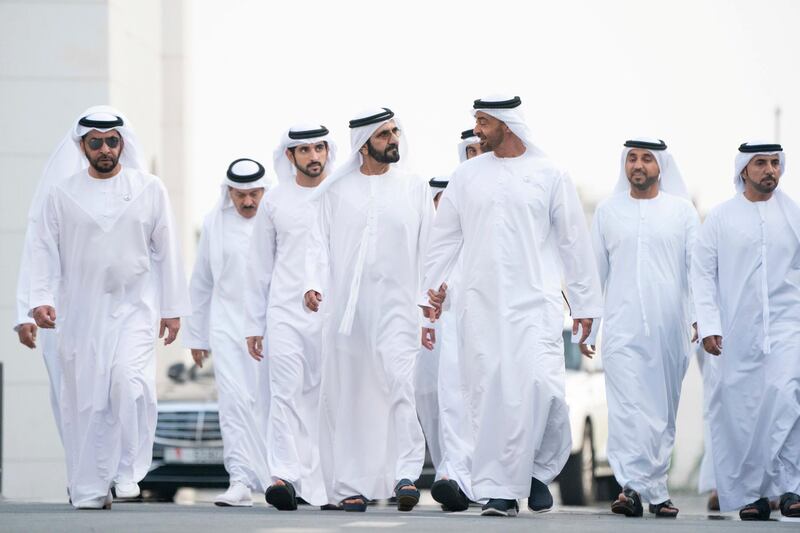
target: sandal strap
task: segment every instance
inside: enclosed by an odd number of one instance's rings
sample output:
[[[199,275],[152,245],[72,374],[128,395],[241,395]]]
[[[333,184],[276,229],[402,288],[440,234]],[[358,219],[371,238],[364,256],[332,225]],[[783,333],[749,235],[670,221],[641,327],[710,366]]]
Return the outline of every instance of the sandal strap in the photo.
[[[641,498],[637,491],[633,489],[629,488],[625,488],[623,491],[623,495],[627,498],[633,500],[634,504],[641,504]]]
[[[795,504],[800,503],[800,495],[793,493],[789,492],[783,494],[780,498],[779,502],[779,506],[782,512],[786,514],[790,511],[790,507]]]
[[[395,487],[395,491],[399,491],[403,487],[408,486],[412,486],[416,488],[415,484],[410,480],[406,478],[402,478],[404,479],[399,480]],[[408,489],[406,490],[410,490],[412,489]]]
[[[760,517],[769,516],[771,510],[768,498],[764,497],[757,500],[743,507],[739,512],[740,517],[744,511],[753,510],[757,511],[756,515]],[[744,513],[747,515],[751,515],[753,513]]]
[[[655,514],[658,514],[665,510],[673,510],[676,512],[668,512],[663,514],[670,515],[675,515],[680,511],[673,503],[669,498],[663,502],[654,505],[652,509]]]

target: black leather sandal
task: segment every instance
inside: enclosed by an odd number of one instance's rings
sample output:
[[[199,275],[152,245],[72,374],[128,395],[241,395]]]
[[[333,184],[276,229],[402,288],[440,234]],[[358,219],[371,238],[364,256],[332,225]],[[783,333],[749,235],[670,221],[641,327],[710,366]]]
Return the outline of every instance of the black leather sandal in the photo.
[[[295,489],[290,482],[284,480],[284,485],[273,484],[265,491],[265,499],[267,503],[282,511],[290,511],[297,510],[297,501]]]
[[[800,495],[795,493],[787,492],[782,495],[780,499],[780,510],[782,515],[788,517],[800,517],[800,507],[792,509],[791,506],[800,503]]]
[[[621,514],[630,517],[643,517],[643,508],[640,496],[635,490],[629,488],[623,489],[622,497],[614,502],[611,507],[612,512],[616,514]]]
[[[678,516],[679,510],[669,499],[659,504],[649,504],[649,512],[653,514],[658,518],[674,518]],[[674,512],[669,511],[674,509]]]
[[[469,500],[454,480],[448,480],[440,479],[431,485],[431,495],[436,502],[440,503],[443,511],[448,512],[459,512],[467,510],[469,506]]]
[[[407,479],[401,479],[395,487],[395,493],[397,500],[397,507],[398,511],[406,512],[410,511],[418,504],[420,497],[420,492],[415,486],[414,483]],[[415,488],[412,489],[404,489],[405,486],[411,486]]]
[[[342,509],[347,512],[365,512],[367,508],[367,498],[362,495],[354,495],[342,501],[341,504]]]
[[[771,510],[768,498],[764,497],[759,499],[754,502],[743,507],[739,512],[740,519],[744,521],[764,521],[769,520]]]

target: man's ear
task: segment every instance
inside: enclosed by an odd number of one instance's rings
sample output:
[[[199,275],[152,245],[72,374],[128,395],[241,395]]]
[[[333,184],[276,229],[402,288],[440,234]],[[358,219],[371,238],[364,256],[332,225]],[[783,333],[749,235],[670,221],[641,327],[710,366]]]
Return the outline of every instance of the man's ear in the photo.
[[[359,150],[359,151],[362,155],[366,155],[368,152],[367,144],[365,143]]]
[[[295,160],[294,155],[290,149],[289,151],[288,147],[285,151],[285,154],[292,164],[295,164]]]

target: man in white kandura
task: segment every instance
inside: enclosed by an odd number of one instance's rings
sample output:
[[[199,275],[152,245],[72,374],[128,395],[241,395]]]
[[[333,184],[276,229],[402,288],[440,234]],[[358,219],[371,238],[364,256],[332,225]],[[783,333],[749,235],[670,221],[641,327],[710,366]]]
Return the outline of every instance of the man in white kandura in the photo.
[[[321,317],[305,308],[302,297],[305,286],[305,265],[307,236],[320,199],[310,201],[309,196],[325,178],[335,158],[335,146],[326,127],[318,125],[297,125],[287,131],[275,151],[273,161],[279,184],[267,195],[254,229],[248,266],[248,278],[254,282],[246,297],[247,317],[245,331],[250,356],[260,361],[265,355],[269,362],[271,402],[267,433],[268,461],[272,484],[266,491],[266,501],[280,510],[296,510],[298,497],[313,505],[326,506],[327,500],[319,454],[319,395],[321,370]]]
[[[419,301],[429,319],[438,313],[444,296],[442,288],[460,254],[464,257],[458,305],[458,348],[471,431],[466,464],[451,477],[450,490],[438,490],[437,501],[450,510],[464,505],[464,498],[484,502],[483,515],[514,516],[518,513],[518,498],[529,497],[529,506],[536,511],[548,511],[553,505],[547,485],[560,471],[568,458],[571,445],[568,411],[564,398],[563,307],[561,291],[562,270],[574,316],[573,334],[580,329],[582,342],[591,332],[592,317],[600,317],[602,306],[600,289],[584,215],[574,186],[565,173],[554,166],[534,144],[520,112],[521,98],[491,97],[474,101],[475,131],[487,153],[457,167],[439,206],[425,266],[424,286],[429,292]],[[431,335],[432,329],[426,328],[422,335]]]
[[[159,179],[135,167],[123,167],[120,156],[128,149],[136,150],[132,137],[125,137],[124,120],[113,113],[99,112],[80,118],[72,136],[72,150],[81,150],[89,162],[89,167],[52,186],[44,202],[31,252],[30,310],[39,327],[56,329],[59,358],[62,372],[60,405],[72,504],[79,509],[110,508],[112,484],[118,497],[129,498],[139,496],[138,481],[145,476],[151,463],[156,420],[155,361],[156,333],[169,344],[177,337],[181,317],[190,315],[188,292],[180,259],[180,250],[166,190]]]
[[[782,516],[800,517],[800,353],[800,206],[777,187],[785,169],[785,157],[781,145],[753,142],[742,144],[736,157],[734,174],[735,196],[711,211],[700,229],[692,262],[692,279],[699,334],[706,352],[719,357],[709,407],[709,417],[716,484],[721,512],[739,509],[741,520],[769,520],[771,499],[779,497]]]
[[[368,499],[384,499],[396,494],[398,511],[410,511],[420,499],[413,481],[419,477],[424,461],[424,439],[416,413],[413,385],[415,363],[419,345],[419,321],[416,297],[420,279],[420,265],[435,211],[426,180],[397,167],[401,157],[408,157],[399,123],[390,109],[376,108],[350,121],[352,156],[316,189],[322,194],[317,222],[309,248],[306,305],[313,310],[324,309],[320,447],[330,504],[342,503],[346,511],[365,511]]]
[[[430,349],[420,347],[415,367],[414,386],[415,400],[418,416],[436,474],[436,479],[440,478],[441,466],[443,454],[442,431],[440,413],[439,393],[438,388],[441,345],[438,343]],[[449,178],[445,177],[429,179],[430,190],[435,207],[436,206],[447,185]]]
[[[649,511],[659,517],[677,517],[678,511],[669,498],[667,479],[675,436],[675,424],[682,383],[691,355],[692,309],[689,279],[691,255],[699,220],[677,166],[663,141],[650,138],[635,138],[625,142],[621,157],[619,178],[612,196],[596,207],[592,229],[592,242],[604,295],[602,346],[609,420],[608,458],[616,478],[623,490],[611,507],[614,513],[638,517],[643,515],[642,501],[649,502]],[[593,335],[580,348],[590,358],[594,353],[594,338],[601,324],[595,322]]]
[[[61,378],[61,370],[56,343],[56,331],[47,328],[39,329],[29,313],[31,247],[36,236],[43,203],[53,185],[67,179],[79,171],[88,167],[89,162],[85,155],[76,147],[73,135],[80,119],[94,113],[107,113],[121,117],[126,124],[126,118],[117,110],[109,106],[93,106],[79,115],[57,148],[51,155],[46,164],[30,205],[22,256],[20,262],[17,290],[17,319],[14,328],[18,335],[20,343],[32,349],[37,348],[37,341],[41,349],[50,384],[50,402],[56,426],[63,445],[63,435],[60,410]],[[145,168],[135,148],[136,144],[134,133],[127,126],[122,126],[117,129],[129,140],[128,148],[121,156],[121,164],[127,168]],[[70,462],[66,461],[68,485]]]
[[[217,506],[252,506],[251,490],[263,492],[269,484],[266,438],[266,419],[270,407],[267,363],[259,365],[248,356],[244,335],[245,297],[253,289],[247,282],[247,257],[259,207],[267,186],[264,167],[256,161],[242,157],[231,163],[222,184],[219,201],[204,221],[190,286],[193,313],[186,323],[184,344],[191,352],[195,362],[200,368],[211,353],[214,357],[213,366],[218,393],[219,418],[223,444],[223,463],[229,475],[229,489],[214,499]]]
[[[708,357],[701,343],[697,343],[694,349],[699,368],[702,376],[703,390],[703,441],[704,449],[698,476],[698,494],[708,494],[707,507],[708,511],[719,511],[719,498],[716,489],[710,426],[710,406],[712,393],[718,374],[716,358]]]
[[[418,413],[436,474],[436,480],[447,481],[450,476],[449,471],[464,462],[452,458],[463,456],[463,435],[467,433],[467,422],[464,410],[465,397],[462,392],[462,382],[458,357],[455,313],[445,311],[439,320],[434,324],[436,343],[423,343],[417,362],[415,392]],[[481,154],[480,140],[470,128],[461,133],[461,141],[458,145],[459,163]],[[453,302],[458,296],[456,287],[460,276],[461,262],[460,258],[446,284],[448,288],[447,308],[456,308]],[[429,182],[435,206],[439,205],[440,200],[449,182],[449,177],[432,178]],[[463,501],[463,506],[455,509],[443,508],[447,511],[460,511],[468,508],[468,501]],[[435,483],[432,490],[435,495],[441,483]]]
[[[475,134],[473,129],[468,129],[461,132],[461,141],[458,145],[458,150],[459,162],[462,163],[467,160],[482,154],[484,151],[481,146],[479,137]]]

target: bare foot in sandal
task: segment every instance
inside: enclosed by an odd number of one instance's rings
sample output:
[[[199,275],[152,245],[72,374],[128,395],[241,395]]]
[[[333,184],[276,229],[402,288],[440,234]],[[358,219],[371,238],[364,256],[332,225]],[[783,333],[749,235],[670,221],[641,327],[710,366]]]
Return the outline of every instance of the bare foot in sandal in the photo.
[[[659,518],[674,518],[678,516],[679,510],[669,499],[659,504],[649,504],[649,512],[653,514]]]

